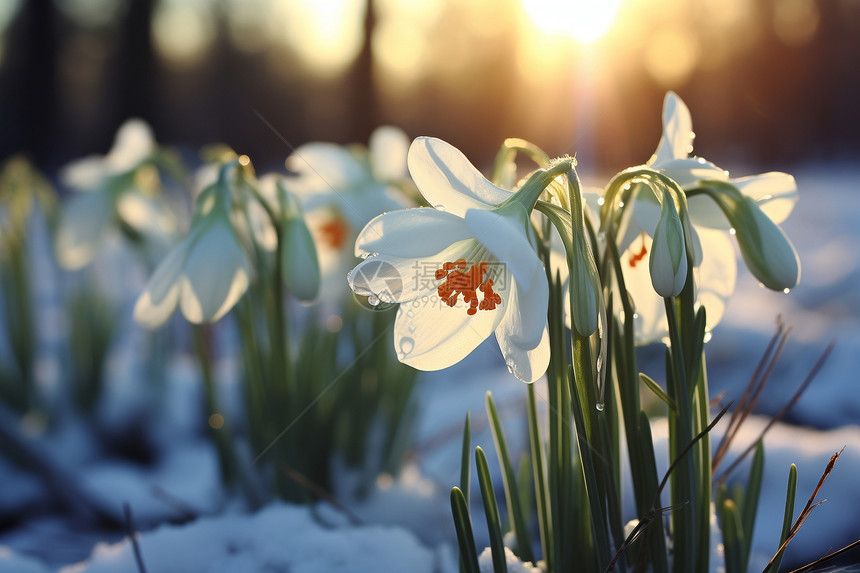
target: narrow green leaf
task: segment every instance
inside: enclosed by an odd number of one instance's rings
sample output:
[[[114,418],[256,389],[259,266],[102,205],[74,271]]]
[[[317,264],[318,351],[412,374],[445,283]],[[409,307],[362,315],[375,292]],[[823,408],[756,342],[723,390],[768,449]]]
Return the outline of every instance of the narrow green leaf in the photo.
[[[552,557],[553,551],[549,544],[552,543],[551,526],[547,494],[548,488],[545,480],[544,457],[543,447],[539,430],[534,385],[530,384],[528,388],[528,418],[531,456],[533,471],[536,501],[540,533],[541,545],[543,558],[547,564],[547,570],[552,571],[553,567]]]
[[[743,533],[740,515],[733,500],[729,499],[725,499],[719,509],[720,513],[722,528],[723,540],[725,551],[725,567],[727,573],[746,573],[743,564],[744,549]]]
[[[479,483],[490,540],[490,545],[494,568],[494,573],[507,573],[504,545],[499,513],[486,456],[481,447],[476,447],[476,463]]]
[[[661,400],[668,405],[668,406],[672,411],[677,412],[677,407],[675,403],[658,384],[658,383],[644,373],[639,373],[640,380]]]
[[[465,496],[459,488],[455,487],[451,491],[450,498],[453,517],[460,550],[460,557],[461,569],[466,573],[479,573],[479,569],[477,553],[471,521]]]
[[[516,553],[524,562],[535,562],[530,536],[525,522],[523,505],[519,495],[515,473],[501,423],[491,393],[487,391],[486,398],[486,406],[496,450],[502,467],[503,482],[509,518],[516,538]]]
[[[470,498],[470,480],[471,472],[470,461],[471,439],[471,434],[470,413],[467,411],[464,427],[461,458],[460,485],[461,492],[465,498],[468,512],[468,502]]]
[[[752,544],[753,531],[758,507],[758,503],[762,485],[764,462],[764,449],[761,439],[757,444],[753,460],[748,483],[744,496],[744,501],[741,507],[741,513],[743,529],[746,536],[746,550],[744,556],[744,567],[746,568],[748,564],[750,551]]]
[[[795,463],[790,466],[786,495],[784,518],[780,539],[778,547],[782,547],[788,537],[793,521],[793,516],[796,493],[797,479],[797,469]],[[764,573],[777,573],[779,569],[784,553],[784,549],[776,554],[770,567],[765,570]]]

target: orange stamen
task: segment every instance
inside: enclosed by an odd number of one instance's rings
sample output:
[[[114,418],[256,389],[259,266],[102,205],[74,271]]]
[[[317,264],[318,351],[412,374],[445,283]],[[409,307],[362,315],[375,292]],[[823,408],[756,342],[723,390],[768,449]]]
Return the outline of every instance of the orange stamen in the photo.
[[[631,255],[629,259],[629,264],[631,268],[635,268],[638,262],[640,262],[647,255],[648,251],[645,245],[645,241],[643,236],[642,242],[642,246],[640,252],[636,254]]]
[[[336,217],[319,227],[319,231],[320,239],[323,244],[327,245],[333,249],[338,250],[343,246],[349,233],[349,229],[343,218]]]
[[[447,279],[437,287],[437,293],[441,300],[451,307],[455,306],[461,294],[465,303],[470,303],[466,313],[471,316],[476,314],[478,310],[494,310],[501,302],[501,296],[493,291],[494,281],[490,278],[484,279],[488,269],[488,263],[483,261],[478,264],[474,264],[466,270],[467,263],[464,258],[453,262],[445,262],[440,269],[434,273],[437,280]],[[484,296],[482,301],[478,294],[479,290]]]

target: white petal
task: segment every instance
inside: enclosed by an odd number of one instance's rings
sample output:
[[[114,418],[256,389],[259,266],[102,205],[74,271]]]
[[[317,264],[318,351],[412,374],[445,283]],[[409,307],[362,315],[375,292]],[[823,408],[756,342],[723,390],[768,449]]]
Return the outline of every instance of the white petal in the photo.
[[[232,308],[248,287],[250,270],[247,259],[226,220],[216,222],[202,232],[191,248],[186,259],[181,279],[180,304],[183,314],[192,323],[212,322],[216,321]]]
[[[639,255],[643,244],[649,254],[652,248],[652,240],[643,233],[640,240],[635,240],[631,248],[621,254],[621,261],[626,288],[634,304],[634,310],[637,316],[634,320],[634,328],[637,343],[646,343],[658,341],[667,333],[663,299],[656,293],[652,285],[648,262],[645,258],[635,260],[633,255]],[[616,308],[620,309],[620,301],[616,301]]]
[[[518,379],[528,383],[534,382],[544,374],[548,367],[550,356],[550,350],[548,328],[544,328],[540,342],[535,348],[526,350],[499,338],[499,330],[496,331],[497,340],[506,362],[512,368],[512,372]]]
[[[345,147],[330,143],[313,142],[300,146],[287,158],[286,163],[287,168],[297,174],[298,178],[292,178],[290,190],[303,195],[319,192],[332,192],[368,179],[368,172],[362,163]]]
[[[61,169],[59,174],[59,178],[63,185],[76,189],[90,191],[97,187],[108,173],[106,167],[103,157],[96,155],[92,155],[74,161],[68,164]]]
[[[472,235],[463,219],[455,215],[430,208],[417,208],[390,212],[377,216],[363,229],[356,240],[355,247],[355,255],[378,253],[399,257],[423,257],[438,253],[455,242],[471,238]]]
[[[466,224],[476,239],[482,243],[497,259],[507,267],[521,287],[527,290],[532,288],[531,282],[536,275],[543,273],[542,264],[525,234],[525,222],[490,211],[479,209],[469,209],[465,215]]]
[[[719,231],[698,229],[703,248],[703,255],[702,264],[694,269],[694,277],[697,287],[697,301],[706,308],[706,322],[709,329],[717,325],[723,316],[728,301],[735,288],[737,273],[737,259],[734,246],[726,234]]]
[[[703,194],[688,197],[688,211],[692,222],[696,227],[726,231],[732,228],[721,208],[709,197]]]
[[[428,371],[439,370],[457,363],[469,354],[496,329],[503,316],[504,309],[507,304],[504,293],[499,293],[502,298],[502,304],[494,311],[480,311],[471,316],[467,314],[467,305],[460,299],[455,307],[449,307],[437,297],[432,297],[428,300],[417,300],[399,307],[394,329],[394,344],[400,361],[417,369]]]
[[[109,198],[105,193],[97,191],[78,194],[74,197],[64,206],[56,239],[56,247],[58,262],[66,269],[73,270],[81,268],[91,261],[102,240],[113,214]]]
[[[673,159],[686,158],[692,151],[693,134],[692,129],[692,120],[689,110],[682,100],[673,92],[669,91],[665,96],[662,114],[663,132],[655,154],[648,162],[656,168],[661,168],[663,163]]]
[[[687,158],[670,160],[662,163],[659,170],[672,179],[683,189],[688,189],[695,185],[698,181],[705,180],[716,180],[723,181],[728,180],[728,176],[725,171],[714,164],[701,158]]]
[[[164,323],[173,312],[177,304],[179,296],[179,281],[187,255],[196,238],[195,236],[189,236],[171,250],[159,264],[148,281],[135,304],[133,315],[136,322],[148,328],[156,328]]]
[[[495,332],[497,340],[508,365],[516,377],[527,382],[533,382],[545,372],[549,357],[548,333],[547,326],[548,287],[545,274],[541,271],[539,277],[535,277],[529,290],[524,289],[517,284],[516,280],[509,281],[507,303],[504,317]]]
[[[117,212],[123,221],[139,232],[166,235],[174,233],[177,228],[176,218],[164,202],[156,198],[148,196],[134,190],[131,190],[121,194],[117,201]]]
[[[510,197],[511,193],[492,184],[478,171],[458,149],[439,139],[419,136],[411,145],[408,156],[409,170],[415,183],[429,204],[463,217],[469,208],[486,209],[501,203]]]
[[[374,177],[381,181],[390,182],[400,180],[406,177],[406,164],[408,151],[410,143],[408,137],[401,129],[391,126],[381,126],[372,133],[369,140],[369,154]]]
[[[793,209],[798,199],[797,185],[793,176],[789,174],[778,172],[771,172],[763,174],[730,180],[732,184],[738,188],[743,194],[753,199],[760,208],[773,222],[778,224],[785,220]]]
[[[653,191],[650,187],[644,186],[640,186],[632,206],[633,211],[632,216],[636,221],[636,225],[650,236],[654,237],[654,233],[661,215],[661,205]]]
[[[152,153],[155,147],[154,138],[151,128],[143,121],[139,119],[131,119],[122,124],[117,132],[113,146],[105,157],[105,161],[112,173],[120,173],[136,167]]]

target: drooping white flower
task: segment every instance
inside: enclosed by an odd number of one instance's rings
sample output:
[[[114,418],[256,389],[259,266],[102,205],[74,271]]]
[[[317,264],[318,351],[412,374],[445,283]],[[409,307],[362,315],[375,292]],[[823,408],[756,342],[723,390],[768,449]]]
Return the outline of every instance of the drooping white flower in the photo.
[[[116,221],[120,221],[136,232],[160,242],[176,231],[176,221],[170,210],[155,197],[141,191],[139,183],[147,175],[137,172],[155,152],[156,148],[150,127],[141,120],[133,119],[124,123],[118,131],[112,149],[104,156],[92,156],[70,163],[60,173],[60,180],[78,193],[65,204],[61,215],[56,238],[56,250],[58,261],[65,269],[74,270],[86,266],[93,258],[106,233]]]
[[[166,321],[178,305],[186,319],[193,323],[215,322],[231,309],[248,288],[250,272],[248,260],[231,224],[229,213],[230,205],[224,182],[220,181],[202,192],[197,198],[194,217],[188,236],[171,250],[158,266],[135,304],[134,319],[147,328],[156,328]]]
[[[674,92],[667,92],[663,109],[663,132],[657,149],[648,162],[649,166],[673,179],[686,192],[701,188],[702,182],[713,181],[725,183],[735,188],[774,224],[780,223],[788,216],[797,199],[797,186],[790,174],[774,172],[739,178],[730,178],[728,172],[701,158],[691,157],[693,138],[691,114],[683,101]],[[733,229],[726,215],[714,201],[703,193],[694,192],[687,197],[688,214],[693,225],[690,239],[694,247],[694,273],[697,301],[707,308],[707,328],[712,328],[722,319],[728,299],[734,290],[737,273],[737,260],[729,233]],[[652,241],[661,213],[660,203],[652,190],[644,185],[638,185],[633,197],[632,212],[625,235],[619,240],[626,286],[635,303],[638,316],[634,323],[637,340],[643,343],[658,340],[667,334],[663,301],[654,290],[649,272],[642,260],[652,251]],[[751,266],[754,273],[759,271]]]
[[[649,264],[652,285],[657,294],[663,297],[673,297],[679,295],[687,279],[687,256],[682,222],[675,207],[674,200],[664,188],[661,209],[661,215],[654,232]]]
[[[509,370],[520,379],[531,383],[545,373],[550,355],[547,323],[548,287],[544,268],[529,240],[527,208],[512,199],[513,194],[492,184],[455,148],[439,139],[423,137],[414,140],[408,155],[409,172],[424,197],[435,208],[418,208],[389,212],[375,218],[359,233],[354,254],[367,258],[349,273],[349,284],[357,294],[400,304],[394,328],[395,348],[401,361],[420,370],[439,370],[455,364],[472,352],[480,343],[494,333]]]
[[[339,301],[344,295],[343,275],[356,263],[352,250],[358,231],[379,213],[413,206],[397,187],[407,181],[406,160],[409,142],[405,134],[396,127],[383,126],[373,132],[367,150],[320,142],[309,143],[301,146],[287,159],[287,167],[297,175],[288,180],[288,189],[299,197],[306,221],[316,244],[322,276],[319,299],[325,301]]]

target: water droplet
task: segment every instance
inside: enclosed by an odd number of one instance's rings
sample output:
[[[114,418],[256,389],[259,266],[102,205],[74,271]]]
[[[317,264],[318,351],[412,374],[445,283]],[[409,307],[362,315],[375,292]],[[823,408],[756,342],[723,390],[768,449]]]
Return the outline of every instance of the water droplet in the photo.
[[[434,205],[434,209],[435,209],[438,211],[442,211],[444,212],[446,210],[444,205],[440,204],[436,204],[438,205]]]
[[[361,259],[366,260],[370,255],[370,253],[368,252],[364,252],[360,255]]]
[[[606,239],[606,233],[602,231],[600,233],[599,231],[597,238],[599,242],[604,242]]]
[[[709,342],[712,338],[712,333],[709,331],[708,331],[704,334],[703,341],[705,343]]]
[[[619,208],[623,208],[624,207],[624,203],[623,201],[619,201],[618,206]]]
[[[700,157],[696,159],[699,164],[703,164],[705,163],[705,159]]]
[[[627,184],[626,182],[622,188],[625,191],[630,189],[631,187],[630,183],[628,182]]]
[[[734,228],[730,228],[729,231],[730,234],[732,235],[736,235],[736,229]]]
[[[605,203],[605,199],[603,197],[599,197],[597,201],[598,205],[602,205],[601,206]]]
[[[670,347],[671,345],[671,341],[669,337],[663,337],[661,340],[661,341],[665,346]]]
[[[759,281],[758,286],[761,288],[766,288],[764,284],[760,282]]]
[[[639,317],[638,313],[634,313],[633,316],[633,318],[634,320],[639,318]]]
[[[409,354],[413,351],[415,344],[413,339],[409,337],[405,337],[400,340],[399,346],[401,353],[405,356]]]
[[[783,291],[785,294],[789,294],[790,293],[790,289],[788,288],[784,288]]]
[[[368,304],[372,306],[378,306],[380,302],[379,298],[373,295],[369,295],[367,299]]]
[[[597,411],[602,412],[605,410],[605,405],[602,403],[596,403],[595,406]]]
[[[506,366],[508,370],[509,373],[513,374],[514,372],[514,363],[512,359],[508,359],[506,362]]]

